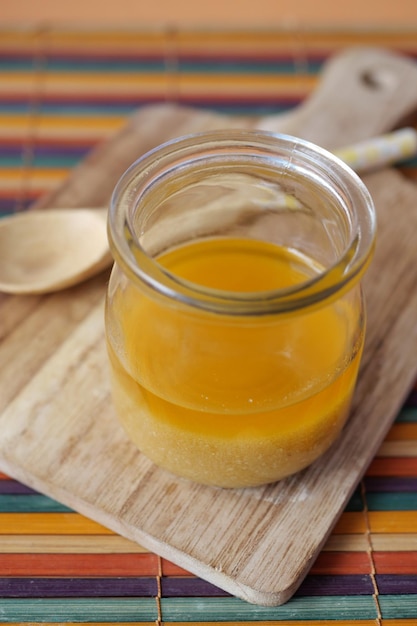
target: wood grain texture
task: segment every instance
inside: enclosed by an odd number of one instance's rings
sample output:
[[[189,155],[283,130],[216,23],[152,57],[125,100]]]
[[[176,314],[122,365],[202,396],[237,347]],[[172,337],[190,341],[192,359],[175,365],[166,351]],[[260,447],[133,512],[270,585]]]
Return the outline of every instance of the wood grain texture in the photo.
[[[282,604],[296,591],[335,524],[362,474],[373,458],[417,375],[417,266],[414,234],[417,230],[417,189],[393,170],[389,169],[367,176],[365,180],[375,200],[379,222],[377,253],[364,283],[368,305],[368,337],[352,414],[339,440],[320,460],[298,475],[273,485],[251,489],[225,490],[196,485],[174,477],[153,465],[131,445],[116,418],[110,400],[103,325],[103,301],[107,274],[67,291],[44,297],[5,297],[0,300],[2,384],[0,427],[0,468],[5,472],[241,598],[262,605]],[[332,149],[391,129],[417,107],[417,69],[414,63],[381,50],[355,49],[336,58],[327,65],[318,89],[305,104],[287,115],[254,119],[234,118],[168,105],[143,108],[117,135],[94,150],[61,187],[38,203],[37,208],[60,206],[100,206],[108,202],[114,183],[127,166],[146,150],[170,138],[187,133],[222,127],[257,127],[296,134]],[[389,519],[371,514],[372,527],[378,532],[388,532]],[[413,520],[404,515],[404,525],[413,533]],[[338,530],[343,534],[343,517]]]

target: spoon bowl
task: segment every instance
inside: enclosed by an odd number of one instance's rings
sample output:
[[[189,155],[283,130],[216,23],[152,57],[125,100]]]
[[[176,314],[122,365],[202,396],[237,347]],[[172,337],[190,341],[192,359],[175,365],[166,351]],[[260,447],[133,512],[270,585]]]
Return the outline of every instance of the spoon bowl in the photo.
[[[17,294],[42,294],[60,290],[81,282],[107,268],[113,262],[108,246],[106,225],[107,209],[54,209],[43,211],[29,211],[0,219],[0,291]]]

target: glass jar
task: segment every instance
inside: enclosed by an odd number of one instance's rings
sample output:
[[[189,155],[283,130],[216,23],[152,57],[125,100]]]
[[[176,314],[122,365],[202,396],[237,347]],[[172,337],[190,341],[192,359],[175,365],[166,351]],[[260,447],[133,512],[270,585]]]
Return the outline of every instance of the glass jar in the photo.
[[[106,329],[114,401],[118,415],[131,440],[151,461],[175,474],[205,484],[227,487],[246,487],[272,482],[302,470],[320,456],[337,439],[348,415],[364,342],[365,315],[360,280],[372,254],[375,231],[375,216],[371,197],[357,175],[333,155],[310,143],[292,137],[263,132],[237,130],[205,133],[181,138],[154,149],[132,164],[116,186],[109,211],[109,240],[115,262],[109,284],[106,308]]]

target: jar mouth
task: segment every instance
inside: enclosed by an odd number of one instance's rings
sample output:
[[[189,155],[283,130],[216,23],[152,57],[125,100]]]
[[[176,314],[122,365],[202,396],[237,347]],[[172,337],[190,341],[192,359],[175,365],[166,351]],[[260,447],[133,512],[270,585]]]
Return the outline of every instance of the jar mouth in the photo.
[[[232,315],[252,315],[280,313],[308,307],[328,299],[349,287],[360,279],[372,255],[376,228],[376,218],[372,199],[364,183],[346,164],[331,153],[312,143],[292,136],[255,130],[220,130],[189,135],[169,141],[151,150],[132,164],[117,183],[110,204],[108,223],[109,244],[115,261],[129,278],[178,303],[217,313]],[[250,208],[241,209],[230,217],[251,222],[256,208],[257,219],[269,219],[271,215],[286,214],[285,229],[290,230],[287,223],[291,222],[291,242],[297,251],[299,243],[293,225],[302,221],[307,248],[313,244],[308,239],[309,230],[317,237],[318,228],[311,215],[323,210],[321,229],[316,251],[321,255],[320,242],[331,250],[320,271],[310,278],[293,286],[263,291],[224,291],[188,281],[163,267],[157,260],[162,247],[181,243],[180,229],[190,228],[197,239],[201,225],[207,217],[199,207],[199,227],[178,210],[184,190],[209,205],[216,205],[215,213],[210,207],[211,229],[215,218],[228,221],[222,208],[233,196],[232,186],[236,182],[242,197],[257,185],[261,190]],[[158,219],[164,221],[164,233],[157,243],[153,234]],[[213,194],[214,202],[207,203],[207,193]],[[228,190],[223,199],[222,188]],[[200,235],[205,238],[209,233],[205,231]],[[170,243],[164,242],[167,232]]]

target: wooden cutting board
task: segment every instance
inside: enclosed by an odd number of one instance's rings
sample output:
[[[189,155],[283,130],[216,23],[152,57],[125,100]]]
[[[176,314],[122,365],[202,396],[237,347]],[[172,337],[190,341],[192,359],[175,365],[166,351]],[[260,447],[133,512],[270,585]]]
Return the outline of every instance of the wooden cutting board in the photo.
[[[365,281],[369,320],[366,349],[351,416],[339,440],[319,461],[298,475],[273,485],[251,489],[225,490],[196,485],[173,476],[156,467],[131,445],[118,423],[111,404],[103,330],[103,303],[107,273],[74,288],[48,296],[2,297],[0,315],[1,334],[0,468],[15,478],[43,492],[247,601],[267,605],[278,605],[289,599],[305,576],[359,480],[377,450],[417,376],[417,250],[414,237],[417,230],[417,188],[391,168],[365,177],[376,204],[379,226],[377,253]],[[332,149],[389,130],[417,108],[417,65],[382,50],[357,49],[342,54],[327,65],[317,90],[305,104],[289,114],[255,119],[230,117],[168,105],[145,108],[131,118],[120,133],[94,150],[61,187],[38,203],[38,208],[57,206],[97,206],[105,204],[118,177],[128,165],[144,151],[169,138],[186,133],[224,127],[256,127],[296,134]]]

